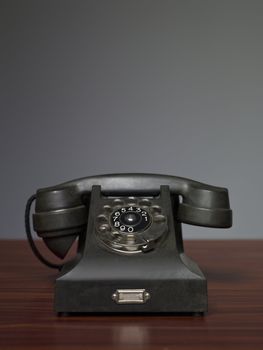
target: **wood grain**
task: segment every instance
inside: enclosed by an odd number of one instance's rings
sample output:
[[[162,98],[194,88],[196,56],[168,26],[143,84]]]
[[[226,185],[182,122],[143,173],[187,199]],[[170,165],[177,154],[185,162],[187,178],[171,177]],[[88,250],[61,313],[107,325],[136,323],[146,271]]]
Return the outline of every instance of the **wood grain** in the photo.
[[[0,349],[44,349],[69,350],[92,349],[96,350],[109,349],[160,349],[164,350],[181,349],[263,349],[263,241],[185,241],[185,249],[189,256],[196,260],[208,278],[209,295],[209,312],[205,317],[164,315],[136,316],[131,315],[119,316],[112,315],[104,316],[81,316],[57,317],[53,311],[53,287],[57,272],[41,265],[32,254],[26,241],[0,241]]]

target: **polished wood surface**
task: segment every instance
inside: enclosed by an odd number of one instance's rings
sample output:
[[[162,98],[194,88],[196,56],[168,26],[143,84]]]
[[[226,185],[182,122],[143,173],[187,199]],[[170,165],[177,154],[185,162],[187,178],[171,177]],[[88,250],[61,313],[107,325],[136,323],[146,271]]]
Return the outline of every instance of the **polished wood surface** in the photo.
[[[185,241],[185,252],[197,262],[207,277],[208,281],[209,303],[209,312],[206,316],[142,315],[129,315],[121,316],[109,315],[57,317],[53,311],[53,287],[57,272],[46,267],[36,260],[25,241],[0,241],[0,349],[44,349],[69,350],[92,349],[96,350],[109,349],[160,349],[164,350],[177,349],[263,349],[263,240],[261,241]]]

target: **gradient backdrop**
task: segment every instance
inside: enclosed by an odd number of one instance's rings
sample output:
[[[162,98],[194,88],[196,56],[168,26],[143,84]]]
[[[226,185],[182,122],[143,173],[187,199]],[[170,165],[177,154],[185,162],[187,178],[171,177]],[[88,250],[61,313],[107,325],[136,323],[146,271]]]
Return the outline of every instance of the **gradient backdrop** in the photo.
[[[234,226],[230,231],[184,226],[184,237],[192,238],[262,238],[263,199],[262,176],[263,122],[263,1],[221,0],[145,0],[43,1],[0,0],[1,61],[0,84],[1,134],[0,141],[1,163],[0,238],[24,238],[23,215],[26,199],[38,188],[89,175],[114,172],[151,172],[177,175],[229,188],[231,204],[234,211]]]

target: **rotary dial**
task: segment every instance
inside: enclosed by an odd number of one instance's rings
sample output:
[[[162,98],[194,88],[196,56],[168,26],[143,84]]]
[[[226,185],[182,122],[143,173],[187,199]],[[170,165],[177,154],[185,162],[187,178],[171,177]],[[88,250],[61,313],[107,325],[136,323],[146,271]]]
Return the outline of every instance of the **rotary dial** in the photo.
[[[140,207],[133,206],[122,207],[119,209],[114,211],[111,215],[111,224],[113,228],[118,230],[124,233],[132,233],[144,231],[151,223],[151,218],[148,212]]]
[[[156,246],[158,242],[166,233],[168,229],[167,222],[167,218],[157,200],[152,199],[139,197],[122,197],[105,200],[100,210],[97,214],[95,223],[96,227],[96,234],[99,241],[105,246],[112,251],[124,254],[144,253],[153,250]]]

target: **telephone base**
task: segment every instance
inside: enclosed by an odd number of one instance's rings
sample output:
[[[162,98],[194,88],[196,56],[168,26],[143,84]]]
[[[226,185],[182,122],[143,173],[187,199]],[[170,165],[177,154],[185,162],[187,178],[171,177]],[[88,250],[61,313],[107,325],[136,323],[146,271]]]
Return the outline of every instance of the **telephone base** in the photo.
[[[187,313],[207,312],[207,286],[206,279],[196,263],[191,260],[183,251],[183,247],[180,222],[174,219],[172,213],[176,212],[179,201],[177,196],[172,198],[168,186],[160,186],[160,196],[151,199],[152,203],[158,206],[167,217],[169,229],[161,237],[153,248],[144,252],[137,252],[133,254],[126,254],[122,251],[115,252],[110,245],[105,246],[103,242],[99,240],[94,227],[102,206],[112,201],[102,196],[99,186],[94,186],[91,195],[89,224],[86,233],[79,242],[79,254],[76,260],[65,264],[61,272],[61,276],[56,280],[55,297],[55,312],[94,313],[157,313],[172,312]],[[149,239],[154,236],[154,231],[149,231]]]
[[[129,264],[121,263],[119,270],[115,270],[116,272],[114,278],[107,273],[112,270],[112,266],[101,266],[101,269],[94,273],[94,267],[91,262],[80,261],[72,270],[58,278],[56,282],[55,295],[55,311],[58,313],[181,313],[190,313],[201,314],[207,312],[207,285],[206,280],[198,266],[183,254],[183,260],[172,258],[161,264],[156,264],[151,260],[148,265],[146,260],[144,265],[140,265],[140,270],[136,269],[133,262],[133,269],[129,269]],[[117,301],[116,293],[123,294]],[[137,279],[134,275],[134,271],[137,271]],[[143,299],[143,294],[149,297]]]

